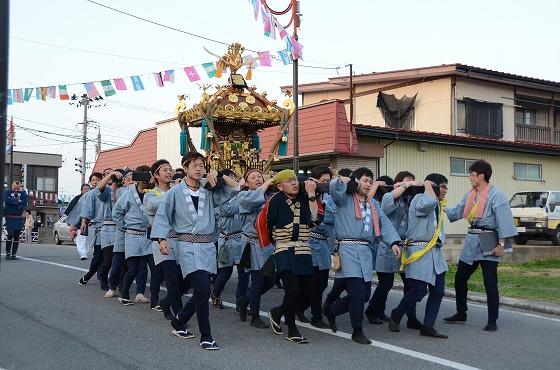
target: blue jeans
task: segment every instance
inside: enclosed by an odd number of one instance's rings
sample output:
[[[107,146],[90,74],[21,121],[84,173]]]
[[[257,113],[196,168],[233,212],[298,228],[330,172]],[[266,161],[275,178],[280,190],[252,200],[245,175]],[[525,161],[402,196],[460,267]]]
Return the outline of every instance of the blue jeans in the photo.
[[[212,341],[211,329],[209,319],[209,309],[210,287],[209,272],[204,270],[197,270],[187,275],[186,277],[189,281],[193,289],[193,295],[190,297],[181,310],[178,315],[179,321],[186,324],[196,312],[199,330],[201,335],[200,342],[207,341]]]
[[[250,309],[250,316],[259,316],[261,297],[265,293],[273,287],[275,282],[275,279],[262,275],[260,271],[256,270],[251,270],[250,272],[251,284],[249,288],[249,294],[248,294]]]
[[[339,278],[341,279],[335,279],[335,283],[338,280],[340,284],[337,284],[340,290],[343,286],[347,293],[346,297],[336,300],[331,306],[333,314],[336,316],[349,312],[350,314],[351,324],[353,328],[362,328],[363,324],[364,311],[363,306],[369,299],[371,292],[371,283],[366,281],[362,278]]]
[[[445,272],[436,276],[435,286],[424,281],[413,279],[408,279],[410,289],[405,293],[398,306],[392,311],[391,316],[399,322],[404,314],[412,313],[415,308],[416,304],[422,300],[429,290],[429,295],[426,303],[425,314],[423,324],[427,327],[433,328],[437,317],[444,294],[445,284]]]

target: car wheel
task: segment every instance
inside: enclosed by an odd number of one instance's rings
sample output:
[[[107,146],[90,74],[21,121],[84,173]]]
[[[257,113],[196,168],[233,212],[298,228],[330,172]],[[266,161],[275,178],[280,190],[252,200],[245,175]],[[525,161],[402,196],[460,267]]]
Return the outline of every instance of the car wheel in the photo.
[[[513,237],[515,244],[519,245],[523,245],[527,244],[527,239],[523,236],[518,235]]]
[[[560,245],[560,226],[558,226],[555,230],[553,234],[551,239],[552,243],[552,244],[557,246]]]
[[[56,245],[60,245],[62,244],[62,240],[60,238],[57,231],[56,233],[55,231],[54,236],[54,240]]]

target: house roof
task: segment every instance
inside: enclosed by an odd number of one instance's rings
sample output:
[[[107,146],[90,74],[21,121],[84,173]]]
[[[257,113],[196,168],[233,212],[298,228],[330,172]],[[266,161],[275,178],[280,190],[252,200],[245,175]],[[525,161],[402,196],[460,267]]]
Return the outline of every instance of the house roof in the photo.
[[[511,141],[489,138],[469,136],[463,136],[437,133],[380,127],[358,124],[354,124],[357,135],[397,140],[432,143],[437,144],[450,144],[460,146],[505,150],[505,151],[530,153],[552,155],[556,155],[560,156],[560,145],[532,143],[532,142]]]
[[[445,77],[446,76],[458,76],[464,78],[469,78],[488,81],[498,83],[554,92],[560,92],[560,82],[553,81],[535,78],[457,63],[458,64],[444,64],[436,66],[432,66],[379,72],[375,72],[367,74],[355,75],[353,78],[353,85],[389,82],[392,81],[411,81],[421,79]],[[348,76],[338,76],[330,78],[326,81],[304,84],[299,85],[299,92],[302,93],[322,91],[328,91],[348,89],[347,82]],[[281,87],[282,90],[291,89],[291,85]]]

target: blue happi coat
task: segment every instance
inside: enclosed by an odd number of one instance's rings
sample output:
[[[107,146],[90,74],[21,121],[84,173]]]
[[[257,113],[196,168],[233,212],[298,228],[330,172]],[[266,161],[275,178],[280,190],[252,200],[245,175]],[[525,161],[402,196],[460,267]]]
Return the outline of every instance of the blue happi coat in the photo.
[[[83,199],[85,197],[83,205],[81,209],[80,218],[89,220],[88,227],[88,234],[86,238],[86,244],[88,248],[92,248],[97,245],[101,245],[101,239],[100,234],[103,223],[105,209],[105,205],[96,195],[95,189],[92,189],[82,196]]]
[[[335,278],[348,278],[353,277],[362,278],[367,282],[372,281],[373,267],[373,258],[371,246],[375,239],[374,229],[372,221],[370,202],[366,203],[360,218],[356,218],[353,199],[352,195],[346,193],[347,185],[339,179],[333,179],[330,184],[330,194],[336,206],[335,221],[335,235],[339,245],[339,253],[341,260],[341,269],[335,273]],[[373,199],[373,204],[379,216],[380,228],[381,233],[380,238],[382,241],[390,245],[401,240],[395,229],[387,217],[382,211],[377,201]],[[348,239],[360,240],[367,243],[366,245],[348,243],[343,240]]]
[[[439,211],[439,200],[431,194],[423,193],[415,196],[411,202],[409,209],[408,226],[406,234],[408,238],[409,242],[426,242],[432,239],[437,227],[437,217],[436,215]],[[448,268],[442,249],[442,247],[445,242],[445,232],[444,225],[442,222],[438,243],[423,256],[418,260],[404,267],[405,277],[423,281],[435,286],[436,275],[446,272]],[[407,256],[426,247],[419,245],[409,245],[406,250]]]
[[[117,228],[124,231],[125,235],[125,258],[144,256],[152,254],[151,240],[148,237],[147,232],[149,224],[145,209],[137,190],[137,186],[129,186],[123,192],[115,204],[113,211],[113,218]]]
[[[95,197],[96,196],[101,203],[101,207],[103,214],[102,224],[99,237],[101,248],[103,248],[114,245],[115,237],[115,223],[112,217],[112,212],[113,206],[116,202],[116,193],[110,186],[106,186],[101,192],[98,186],[92,190]]]
[[[218,247],[218,267],[227,267],[239,264],[242,252],[241,248],[242,244],[242,221],[239,212],[239,201],[238,195],[227,201],[223,201],[217,209],[218,220],[217,220],[219,232]],[[219,260],[220,253],[223,248],[227,249],[227,259]]]
[[[195,192],[189,189],[184,181],[174,186],[167,192],[164,203],[160,205],[155,216],[152,231],[152,239],[160,238],[167,239],[170,230],[174,230],[177,234],[214,235],[215,227],[215,207],[221,204],[220,202],[229,200],[237,194],[238,190],[227,186],[222,189],[217,189],[210,191],[203,188],[206,182],[203,178],[200,188]],[[197,270],[202,270],[212,273],[216,273],[216,249],[213,242],[206,243],[177,241],[177,255],[184,277]],[[194,205],[192,196],[198,196],[198,211]]]
[[[322,222],[317,226],[311,229],[311,232],[309,240],[309,245],[311,249],[311,254],[314,267],[318,267],[319,270],[328,270],[331,266],[331,256],[334,251],[334,226],[336,205],[329,194],[323,194],[322,199],[324,206],[324,216]],[[321,238],[316,238],[312,235],[315,233],[320,234]]]
[[[251,251],[251,270],[260,270],[266,261],[273,253],[273,246],[272,244],[263,248],[260,247],[255,227],[255,223],[257,216],[265,202],[265,191],[260,188],[253,190],[248,190],[240,192],[238,196],[239,206],[239,212],[242,223],[243,238],[242,245],[243,249],[249,242],[249,247]]]
[[[160,205],[165,202],[166,192],[156,186],[155,188],[147,192],[144,196],[143,202],[148,220],[151,226],[153,226],[155,216]],[[166,239],[168,241],[169,253],[168,255],[163,255],[160,251],[159,244],[156,240],[152,242],[152,249],[154,261],[156,265],[166,260],[171,260],[176,261],[176,238],[172,238],[168,236]]]
[[[23,213],[28,204],[28,197],[26,191],[18,191],[6,190],[4,194],[4,214],[6,222],[5,226],[7,230],[23,230],[24,226],[25,217],[22,216]]]
[[[474,228],[480,228],[496,230],[499,238],[510,238],[517,235],[517,233],[508,199],[506,198],[505,194],[496,187],[492,186],[489,191],[487,200],[484,211],[480,219],[475,218],[471,226]],[[486,260],[500,262],[501,257],[491,256],[484,256],[480,247],[478,235],[467,233],[463,242],[463,246],[459,260],[471,265],[475,261]],[[468,192],[455,207],[446,207],[446,214],[450,221],[454,222],[463,218],[464,210]],[[511,241],[506,239],[506,248],[511,247]]]

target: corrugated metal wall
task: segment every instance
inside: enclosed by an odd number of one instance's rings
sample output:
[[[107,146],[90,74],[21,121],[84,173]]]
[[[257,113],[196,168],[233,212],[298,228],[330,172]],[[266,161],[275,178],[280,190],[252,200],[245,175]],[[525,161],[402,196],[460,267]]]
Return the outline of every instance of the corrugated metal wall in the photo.
[[[374,158],[361,158],[346,156],[337,156],[336,159],[336,168],[339,169],[346,168],[354,170],[360,167],[365,167],[370,169],[373,173],[375,179],[378,175],[378,159]]]

